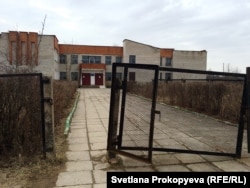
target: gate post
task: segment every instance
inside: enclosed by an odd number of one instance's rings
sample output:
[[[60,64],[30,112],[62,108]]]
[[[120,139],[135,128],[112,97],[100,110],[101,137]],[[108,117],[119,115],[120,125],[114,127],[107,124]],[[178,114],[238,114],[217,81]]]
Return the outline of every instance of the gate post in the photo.
[[[247,139],[248,149],[248,153],[250,153],[250,67],[247,67],[246,72],[246,87],[247,85],[246,92],[246,114],[247,130]]]
[[[53,82],[51,77],[43,77],[43,81],[44,99],[44,110],[45,128],[45,138],[46,144],[45,142],[46,148],[46,153],[48,154],[52,154],[54,157],[54,114],[53,95]]]
[[[110,115],[109,122],[108,142],[108,150],[107,157],[109,162],[114,163],[112,162],[116,163],[116,155],[114,151],[115,149],[116,151],[117,143],[117,132],[118,124],[119,110],[120,94],[120,90],[122,83],[120,79],[116,78],[115,79],[113,78],[112,80],[111,97]],[[115,70],[114,72],[113,71],[115,77]],[[112,161],[113,160],[115,161]]]

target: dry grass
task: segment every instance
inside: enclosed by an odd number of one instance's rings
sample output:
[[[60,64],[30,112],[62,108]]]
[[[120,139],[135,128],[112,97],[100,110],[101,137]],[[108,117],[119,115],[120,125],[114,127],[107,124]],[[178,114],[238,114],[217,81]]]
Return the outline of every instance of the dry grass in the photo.
[[[72,109],[76,98],[76,88],[75,83],[68,82],[64,81],[63,82],[57,81],[54,84],[54,106],[56,117],[55,132],[55,150],[52,158],[49,154],[45,160],[42,156],[34,156],[30,157],[26,156],[5,158],[1,158],[0,163],[0,182],[1,188],[7,188],[15,186],[19,186],[23,188],[45,188],[51,188],[55,187],[56,180],[59,173],[64,169],[64,165],[66,160],[65,153],[67,150],[67,144],[66,139],[64,134],[65,122],[68,115]]]
[[[214,117],[234,123],[238,123],[239,119],[241,102],[242,98],[243,84],[242,82],[230,82],[228,81],[222,82],[216,81],[218,82],[176,82],[160,82],[158,85],[158,90],[157,101],[164,103],[169,105],[176,106],[194,111],[199,113],[203,113]],[[144,83],[128,82],[128,92],[134,93],[148,98],[152,98],[152,83]]]

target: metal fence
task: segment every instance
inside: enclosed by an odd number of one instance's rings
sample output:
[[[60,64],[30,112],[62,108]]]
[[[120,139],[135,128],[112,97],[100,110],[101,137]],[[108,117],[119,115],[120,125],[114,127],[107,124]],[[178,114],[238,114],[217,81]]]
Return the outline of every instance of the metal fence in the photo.
[[[109,123],[108,138],[107,148],[111,159],[117,153],[122,154],[151,162],[153,151],[164,152],[175,152],[236,157],[241,157],[243,139],[244,125],[247,124],[247,132],[249,133],[248,109],[249,105],[249,74],[242,74],[194,70],[159,67],[154,65],[114,63],[112,71],[112,80]],[[232,92],[237,93],[236,102],[235,122],[229,123],[225,123],[225,121],[212,121],[210,116],[216,116],[216,113],[222,113],[225,117],[233,115],[228,112],[233,103]],[[169,73],[173,73],[172,77],[179,78],[179,85],[173,84],[173,79],[169,79]],[[209,103],[212,103],[211,112],[206,111]],[[206,82],[211,78],[217,77],[216,82]],[[202,117],[209,117],[206,121],[207,124],[202,123]],[[248,133],[248,151],[250,144],[250,137]],[[162,75],[166,75],[168,79],[162,80]],[[222,102],[230,104],[222,107]],[[225,89],[229,93],[225,95]],[[196,139],[185,139],[188,137]],[[229,81],[233,82],[232,87]]]
[[[0,75],[0,144],[0,154],[5,156],[12,155],[16,156],[19,155],[32,155],[43,154],[45,157],[45,129],[44,106],[43,79],[42,74],[8,74]]]

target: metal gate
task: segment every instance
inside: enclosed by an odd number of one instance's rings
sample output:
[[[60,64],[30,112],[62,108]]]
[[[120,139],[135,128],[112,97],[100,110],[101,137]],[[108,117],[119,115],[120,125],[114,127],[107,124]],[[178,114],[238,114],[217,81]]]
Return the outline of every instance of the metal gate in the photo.
[[[41,73],[30,73],[26,74],[4,74],[0,75],[0,95],[1,99],[0,108],[0,130],[1,128],[0,152],[7,152],[16,154],[16,152],[26,155],[29,155],[42,153],[45,158],[46,156],[45,129],[45,120],[44,103],[53,101],[51,100],[53,99],[44,97],[44,84],[49,83],[50,80],[44,77],[44,79]]]
[[[109,124],[107,150],[111,159],[117,153],[125,155],[148,162],[152,162],[152,151],[165,152],[175,152],[224,156],[237,157],[241,157],[242,145],[243,139],[244,125],[247,121],[248,153],[250,150],[250,145],[249,106],[250,69],[247,69],[248,74],[241,74],[207,71],[192,70],[161,67],[156,65],[136,64],[114,63],[112,69],[112,85],[111,92]],[[234,79],[235,78],[240,79],[243,83],[242,99],[241,102],[239,120],[237,127],[235,149],[233,152],[221,152],[214,150],[191,149],[160,147],[154,146],[154,132],[159,131],[155,129],[155,114],[158,114],[160,119],[162,115],[160,110],[156,109],[157,105],[156,101],[157,97],[157,91],[159,83],[158,78],[162,78],[162,73],[165,73],[167,78],[171,78],[170,73],[199,75],[226,76]],[[166,83],[172,80],[165,80]],[[141,82],[145,82],[142,85]],[[144,87],[144,90],[140,89]],[[136,90],[136,93],[132,92]]]
[[[112,71],[112,84],[111,95],[110,114],[109,121],[108,144],[108,151],[116,153],[114,152],[122,153],[129,156],[148,161],[151,161],[152,155],[152,150],[153,130],[155,115],[156,95],[157,97],[156,91],[158,79],[158,66],[154,65],[130,64],[126,64],[114,63]],[[147,81],[153,84],[154,87],[149,91],[150,98],[147,104],[147,113],[142,113],[139,105],[129,96],[134,94],[130,92],[135,85],[134,77],[138,80],[147,78]]]

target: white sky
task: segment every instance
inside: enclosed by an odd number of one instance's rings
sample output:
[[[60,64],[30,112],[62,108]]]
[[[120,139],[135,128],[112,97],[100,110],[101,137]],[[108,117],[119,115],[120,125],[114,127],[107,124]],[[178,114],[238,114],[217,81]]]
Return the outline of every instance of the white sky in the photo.
[[[46,15],[44,34],[56,35],[60,43],[66,44],[103,45],[111,46],[115,45],[122,46],[123,39],[128,39],[162,48],[173,48],[177,50],[207,50],[207,69],[215,71],[223,71],[223,63],[226,71],[226,69],[237,70],[244,74],[246,67],[250,67],[250,0],[4,0],[0,0],[0,32],[7,32],[11,30],[41,32],[42,28],[42,23]]]

